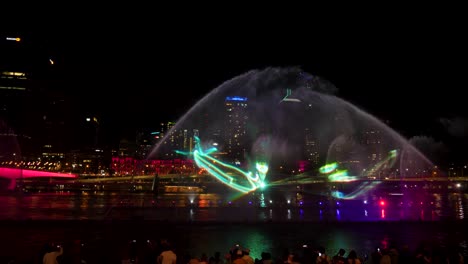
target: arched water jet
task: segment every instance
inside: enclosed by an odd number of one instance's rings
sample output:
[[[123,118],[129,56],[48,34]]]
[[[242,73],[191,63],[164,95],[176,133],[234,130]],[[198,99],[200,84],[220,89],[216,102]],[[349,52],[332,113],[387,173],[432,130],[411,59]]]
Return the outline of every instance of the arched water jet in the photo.
[[[164,157],[165,153],[176,153],[182,156],[186,155],[197,160],[197,164],[225,183],[255,180],[259,162],[268,170],[261,184],[287,185],[300,179],[305,183],[324,178],[328,181],[362,181],[381,180],[391,177],[415,177],[433,168],[432,163],[406,140],[400,135],[375,117],[344,100],[324,91],[326,86],[320,78],[307,74],[296,68],[281,69],[277,68],[270,68],[263,70],[251,71],[224,83],[209,93],[198,102],[184,115],[177,122],[155,146],[149,157]],[[249,183],[247,188],[227,184],[240,192],[254,191],[259,185]],[[327,173],[323,173],[319,170],[326,164],[336,164],[336,168]],[[367,191],[373,184],[364,182],[361,189]],[[408,169],[408,173],[402,176],[398,171],[403,167]],[[402,159],[402,153],[411,153],[411,159]],[[190,144],[177,143],[177,139],[187,142],[190,137]],[[353,192],[351,197],[355,197],[359,191]]]

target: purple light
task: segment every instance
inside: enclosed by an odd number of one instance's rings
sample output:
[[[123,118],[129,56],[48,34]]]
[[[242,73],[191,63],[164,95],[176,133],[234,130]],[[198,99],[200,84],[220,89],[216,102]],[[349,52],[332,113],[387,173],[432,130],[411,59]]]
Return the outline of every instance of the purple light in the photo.
[[[249,200],[249,204],[252,204],[251,200],[250,202]]]
[[[336,202],[336,205],[340,205],[340,203],[338,202]]]
[[[322,205],[322,202],[320,200],[319,205]]]

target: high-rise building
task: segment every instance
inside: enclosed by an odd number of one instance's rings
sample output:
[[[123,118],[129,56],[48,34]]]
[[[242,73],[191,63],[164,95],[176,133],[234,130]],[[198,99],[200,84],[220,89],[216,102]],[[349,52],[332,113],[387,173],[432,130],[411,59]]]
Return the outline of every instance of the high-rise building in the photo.
[[[381,173],[384,171],[380,170],[374,170],[376,164],[382,161],[385,157],[385,148],[384,143],[382,140],[382,135],[381,131],[377,128],[372,127],[368,127],[362,131],[361,145],[364,147],[366,156],[362,158],[363,164],[365,164],[368,169],[367,169],[365,174],[370,177],[378,177],[378,178],[382,177]]]
[[[363,133],[362,143],[365,147],[368,154],[367,159],[370,164],[374,164],[381,161],[384,158],[383,147],[381,131],[378,129],[368,128],[370,129],[366,129]]]
[[[54,62],[49,56],[47,51],[42,43],[35,42],[35,40],[27,37],[5,36],[0,36],[0,118],[14,130],[18,137],[23,155],[41,157],[43,152],[48,156],[58,156],[49,154],[62,154],[68,148],[66,140],[70,138],[69,125],[70,118],[69,113],[70,105],[66,100],[64,95],[53,91],[55,83],[51,81],[54,77],[53,72]]]
[[[170,129],[174,126],[175,126],[175,122],[172,122],[171,121],[164,123],[165,122],[160,123],[160,131],[161,137],[164,137],[168,132],[169,134]]]
[[[225,111],[226,116],[225,120],[224,131],[225,151],[227,160],[236,164],[241,164],[245,160],[246,148],[246,126],[249,118],[248,115],[248,99],[245,97],[234,96],[230,97],[225,97]]]
[[[31,67],[27,67],[27,61],[24,56],[27,50],[23,41],[18,37],[2,36],[0,40],[0,118],[17,136],[18,141],[25,144],[20,144],[26,146],[31,144],[31,137],[25,123],[30,123],[31,117],[28,113],[31,106],[33,94],[32,95]]]
[[[199,137],[200,136],[199,134],[199,130],[197,129],[193,129],[192,132],[193,132],[193,136],[189,138],[189,152],[192,152],[193,151],[195,147],[195,143],[194,139],[195,137]]]
[[[180,158],[180,154],[176,153],[176,150],[185,152],[189,152],[193,147],[193,136],[192,132],[198,134],[198,130],[189,130],[188,128],[180,127],[174,127],[176,123],[174,122],[168,122],[166,123],[161,123],[161,131],[160,133],[164,140],[161,144],[159,151],[156,155],[158,158],[167,159],[173,159],[177,157]]]
[[[145,159],[150,154],[151,150],[154,146],[160,139],[160,131],[154,131],[146,129],[141,129],[137,131],[136,136],[136,153],[135,157],[139,159]]]
[[[314,168],[318,168],[320,163],[319,144],[318,140],[310,128],[305,128],[305,159],[309,162],[310,166]]]
[[[40,109],[41,116],[38,117],[39,122],[37,124],[38,133],[35,133],[35,138],[32,139],[39,144],[40,153],[44,156],[46,155],[50,156],[61,156],[71,148],[70,143],[68,139],[71,137],[71,120],[70,115],[71,109],[69,103],[64,96],[55,92],[55,94],[44,94],[42,101],[43,105]]]

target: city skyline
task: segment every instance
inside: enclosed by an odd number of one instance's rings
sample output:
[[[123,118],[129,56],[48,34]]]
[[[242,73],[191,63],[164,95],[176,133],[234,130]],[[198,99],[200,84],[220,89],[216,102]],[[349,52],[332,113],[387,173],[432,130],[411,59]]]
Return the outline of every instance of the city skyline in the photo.
[[[67,3],[67,10],[58,5],[26,14],[28,3],[19,8],[5,8],[0,33],[0,210],[4,237],[9,239],[0,252],[1,263],[39,263],[50,259],[62,263],[154,263],[169,255],[161,252],[169,248],[181,264],[198,257],[232,262],[234,255],[281,263],[294,254],[293,261],[304,263],[345,250],[350,260],[355,255],[363,264],[396,257],[402,264],[427,260],[456,263],[467,259],[468,165],[468,116],[465,73],[468,56],[464,8],[424,5],[419,2],[418,7],[361,5],[332,12],[296,2],[267,3],[259,11],[250,3],[237,10],[232,2],[195,8],[188,3],[177,3],[177,10],[158,3],[137,4],[112,2],[101,9],[99,4]]]
[[[221,45],[216,50],[199,43],[197,53],[192,49],[185,50],[178,47],[169,48],[171,42],[166,42],[165,48],[172,56],[164,54],[164,48],[152,47],[150,43],[133,39],[120,39],[120,33],[113,33],[101,38],[85,37],[84,33],[62,35],[52,31],[39,31],[29,35],[20,33],[22,40],[45,46],[54,64],[52,81],[56,90],[65,94],[75,105],[84,106],[88,116],[97,116],[101,122],[101,132],[107,140],[114,143],[123,138],[134,138],[139,128],[156,128],[160,122],[176,121],[200,99],[223,82],[253,69],[262,69],[268,67],[299,67],[307,72],[327,79],[337,87],[336,95],[354,104],[380,119],[407,138],[419,136],[433,138],[435,142],[442,142],[458,148],[466,146],[467,112],[463,108],[464,99],[459,88],[462,83],[460,69],[453,64],[460,49],[457,43],[432,41],[425,43],[426,37],[412,38],[407,36],[408,44],[389,43],[364,47],[366,39],[342,49],[337,45],[325,48],[318,45],[308,47],[308,43],[292,44],[284,40],[270,45],[269,49],[252,49],[247,45],[239,47],[233,43]],[[266,46],[269,39],[259,40],[256,46]],[[105,49],[112,44],[114,49]],[[462,154],[462,148],[456,151]],[[270,50],[277,50],[269,55]],[[402,39],[396,37],[395,42]]]

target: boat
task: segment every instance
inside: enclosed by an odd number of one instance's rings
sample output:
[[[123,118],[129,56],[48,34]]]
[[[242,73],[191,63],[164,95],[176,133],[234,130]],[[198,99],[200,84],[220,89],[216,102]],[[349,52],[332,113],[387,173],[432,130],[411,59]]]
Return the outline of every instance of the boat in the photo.
[[[201,193],[205,192],[205,188],[198,186],[180,185],[168,185],[164,186],[164,193]]]

